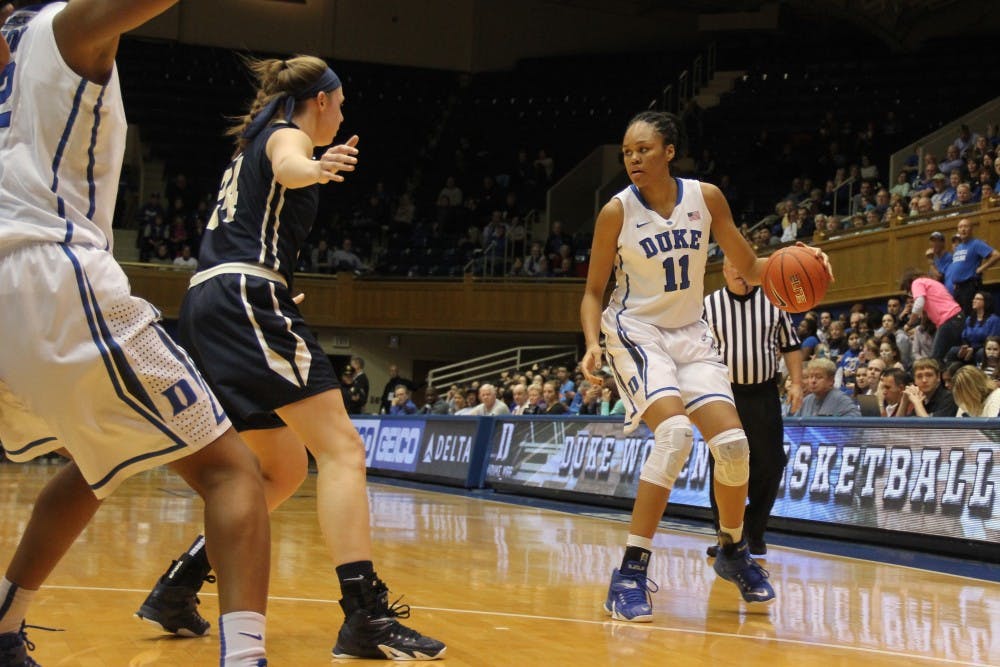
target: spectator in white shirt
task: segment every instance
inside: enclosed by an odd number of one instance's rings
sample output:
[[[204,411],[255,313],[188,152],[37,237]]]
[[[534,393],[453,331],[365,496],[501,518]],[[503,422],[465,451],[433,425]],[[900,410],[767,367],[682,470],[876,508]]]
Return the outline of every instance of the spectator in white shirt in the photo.
[[[173,265],[185,269],[196,270],[198,265],[197,259],[192,256],[190,245],[183,245],[180,255],[174,258]]]
[[[480,403],[462,414],[468,415],[483,416],[493,416],[506,415],[510,413],[508,406],[501,401],[497,400],[497,394],[495,386],[491,384],[484,384],[480,386],[478,395]]]

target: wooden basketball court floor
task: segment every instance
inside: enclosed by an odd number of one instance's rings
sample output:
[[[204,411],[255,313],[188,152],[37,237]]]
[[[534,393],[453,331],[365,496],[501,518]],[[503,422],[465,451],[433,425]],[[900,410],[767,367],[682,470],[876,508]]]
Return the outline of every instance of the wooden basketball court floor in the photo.
[[[454,494],[372,483],[370,489],[377,569],[393,591],[412,606],[411,625],[448,643],[445,665],[460,666],[747,665],[823,667],[827,665],[1000,665],[1000,583],[772,545],[766,560],[778,597],[770,608],[751,608],[741,602],[734,586],[716,578],[704,555],[708,533],[668,530],[657,535],[651,577],[660,584],[654,596],[655,620],[647,625],[610,622],[601,609],[610,572],[619,559],[627,526],[620,521]],[[63,631],[28,630],[36,659],[46,667],[125,667],[218,665],[215,585],[207,585],[201,598],[204,615],[214,622],[211,637],[176,640],[131,617],[153,581],[199,530],[201,505],[180,480],[167,472],[155,471],[130,480],[106,504],[36,598],[27,622]],[[270,664],[278,667],[365,663],[331,660],[330,651],[342,618],[337,584],[326,555],[314,513],[315,477],[311,475],[298,494],[273,515],[273,555],[267,638]],[[56,465],[0,465],[3,558],[8,558],[28,516],[31,502]]]

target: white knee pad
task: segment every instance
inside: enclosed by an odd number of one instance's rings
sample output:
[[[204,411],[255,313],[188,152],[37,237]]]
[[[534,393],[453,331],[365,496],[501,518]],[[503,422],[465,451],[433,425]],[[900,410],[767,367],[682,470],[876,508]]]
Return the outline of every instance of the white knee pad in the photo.
[[[745,432],[741,429],[730,429],[715,436],[707,444],[715,460],[715,479],[725,486],[740,486],[748,482],[749,476],[749,447]]]
[[[690,421],[686,415],[679,415],[666,419],[657,426],[654,433],[654,445],[641,470],[640,480],[671,490],[675,481],[689,457],[693,444],[693,433]]]

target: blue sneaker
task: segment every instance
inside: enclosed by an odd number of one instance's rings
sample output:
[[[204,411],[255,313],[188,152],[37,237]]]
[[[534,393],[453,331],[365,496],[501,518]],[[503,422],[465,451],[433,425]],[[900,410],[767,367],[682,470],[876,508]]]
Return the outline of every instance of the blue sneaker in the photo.
[[[39,667],[41,666],[28,655],[28,650],[34,650],[35,646],[27,637],[25,631],[25,625],[23,621],[19,631],[0,634],[0,667]]]
[[[769,574],[750,556],[747,541],[744,539],[734,546],[730,541],[730,550],[724,546],[720,548],[713,566],[715,571],[720,577],[737,585],[744,600],[749,603],[766,603],[772,601],[775,597],[775,593],[768,580]]]
[[[658,585],[647,578],[644,573],[623,574],[617,568],[613,572],[604,609],[613,619],[630,622],[652,622],[652,607],[650,594],[658,591]]]

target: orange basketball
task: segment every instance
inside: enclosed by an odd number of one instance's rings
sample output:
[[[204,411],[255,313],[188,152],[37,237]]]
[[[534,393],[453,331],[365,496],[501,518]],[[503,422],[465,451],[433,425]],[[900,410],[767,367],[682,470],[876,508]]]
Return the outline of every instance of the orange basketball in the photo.
[[[821,259],[817,258],[812,250],[797,245],[777,250],[768,258],[763,270],[762,279],[762,286],[768,299],[781,310],[792,313],[802,313],[812,308],[822,300],[829,284],[829,277]]]

